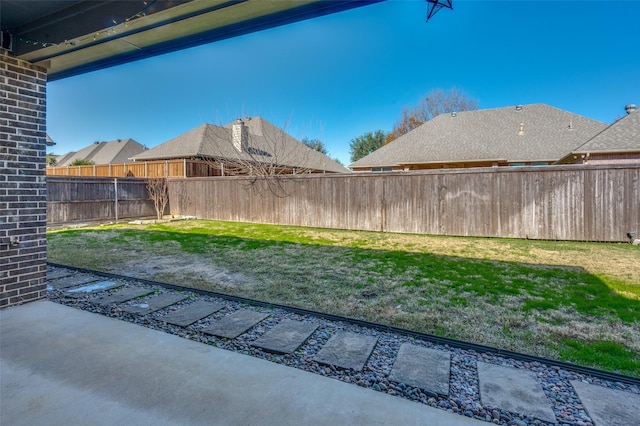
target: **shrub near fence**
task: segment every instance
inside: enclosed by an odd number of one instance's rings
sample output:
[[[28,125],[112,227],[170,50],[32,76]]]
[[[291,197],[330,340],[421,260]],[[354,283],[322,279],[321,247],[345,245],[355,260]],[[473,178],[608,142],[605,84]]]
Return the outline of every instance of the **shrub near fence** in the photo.
[[[190,215],[208,219],[345,229],[444,235],[590,241],[628,241],[627,233],[634,232],[640,236],[640,164],[631,165],[584,166],[580,165],[537,167],[458,169],[411,172],[290,176],[279,179],[287,196],[274,195],[268,191],[252,191],[251,180],[244,177],[176,179],[169,180],[171,214]]]
[[[155,209],[146,187],[146,179],[128,178],[92,178],[47,176],[47,223],[51,224],[84,221],[115,220],[131,218],[148,217],[156,217]]]

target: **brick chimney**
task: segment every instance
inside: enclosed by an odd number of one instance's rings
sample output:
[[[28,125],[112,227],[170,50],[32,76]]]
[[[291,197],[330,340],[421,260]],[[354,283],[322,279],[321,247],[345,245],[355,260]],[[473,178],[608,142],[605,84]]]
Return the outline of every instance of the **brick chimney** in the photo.
[[[248,146],[248,129],[239,117],[232,126],[232,141],[234,146],[238,152],[242,152],[247,150]]]

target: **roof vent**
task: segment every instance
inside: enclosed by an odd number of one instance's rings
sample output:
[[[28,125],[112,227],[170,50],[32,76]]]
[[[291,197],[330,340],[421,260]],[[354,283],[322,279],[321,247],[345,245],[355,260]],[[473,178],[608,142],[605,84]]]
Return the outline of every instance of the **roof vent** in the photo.
[[[629,104],[625,106],[625,110],[627,114],[629,114],[636,110],[637,108],[635,104]]]
[[[524,135],[524,123],[520,123],[519,128],[519,130],[518,134],[520,135]]]
[[[458,114],[454,111],[451,112],[451,117],[456,117],[457,115]]]
[[[515,111],[521,111],[523,107],[522,105],[516,105],[515,109],[517,110]]]

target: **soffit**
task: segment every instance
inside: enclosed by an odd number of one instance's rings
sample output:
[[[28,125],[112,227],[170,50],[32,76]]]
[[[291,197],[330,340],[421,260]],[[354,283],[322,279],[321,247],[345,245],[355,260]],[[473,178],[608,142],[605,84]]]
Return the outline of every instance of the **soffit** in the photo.
[[[0,4],[0,22],[2,29],[2,47],[9,49],[13,55],[37,65],[47,68],[50,81],[90,71],[211,42],[374,3],[381,0],[340,0],[334,1],[312,0],[186,0],[164,1],[43,1],[3,0]]]

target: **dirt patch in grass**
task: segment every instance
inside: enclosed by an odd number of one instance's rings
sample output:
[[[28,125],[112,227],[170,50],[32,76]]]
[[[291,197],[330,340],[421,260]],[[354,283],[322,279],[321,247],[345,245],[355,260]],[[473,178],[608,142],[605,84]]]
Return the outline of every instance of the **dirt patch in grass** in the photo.
[[[126,271],[124,275],[159,281],[178,283],[187,279],[190,283],[186,286],[204,289],[210,289],[212,285],[224,292],[233,289],[248,290],[261,286],[258,280],[242,272],[235,272],[218,266],[205,256],[184,254],[179,256],[173,255],[158,256],[154,255],[145,256],[144,260],[134,259],[128,260],[124,264],[111,267],[112,272]]]
[[[629,360],[628,353],[640,354],[640,250],[630,245],[443,237],[329,230],[209,221],[185,221],[167,224],[116,226],[48,233],[48,254],[50,261],[215,291],[366,320],[541,356],[571,361],[640,377],[640,355]],[[606,362],[598,363],[598,353],[612,347],[619,348],[614,354],[602,354]]]
[[[204,289],[215,288],[221,292],[231,288],[244,289],[252,289],[259,286],[259,281],[254,277],[240,271],[234,271],[216,264],[211,255],[185,252],[179,242],[171,239],[163,239],[156,241],[143,241],[134,234],[125,234],[120,231],[103,227],[99,229],[88,229],[51,233],[49,238],[50,246],[48,252],[50,261],[69,265],[94,269],[146,279],[160,281]]]

